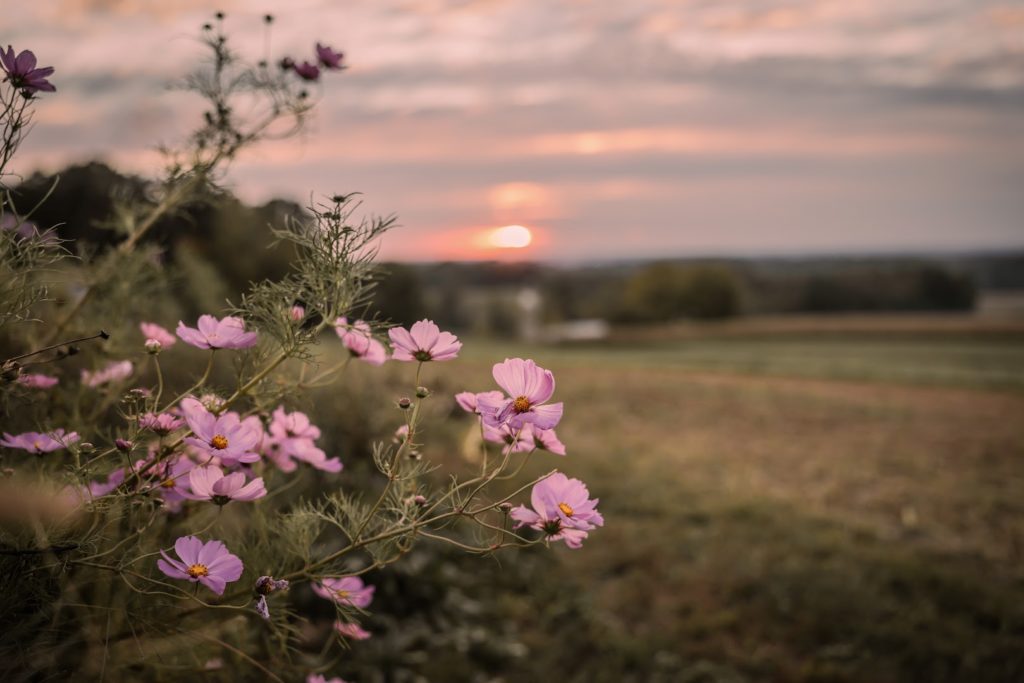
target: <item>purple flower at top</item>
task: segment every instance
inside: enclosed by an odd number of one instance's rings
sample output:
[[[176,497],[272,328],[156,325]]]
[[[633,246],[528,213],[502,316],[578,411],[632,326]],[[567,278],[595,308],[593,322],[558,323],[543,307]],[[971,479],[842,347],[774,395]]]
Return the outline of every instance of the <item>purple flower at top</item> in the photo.
[[[245,349],[256,345],[258,338],[257,332],[245,331],[245,323],[240,317],[228,316],[220,320],[211,315],[204,314],[199,317],[196,328],[187,327],[180,320],[176,330],[177,336],[190,345],[203,349]]]
[[[531,494],[532,509],[521,505],[511,511],[511,517],[517,521],[516,528],[527,526],[542,531],[548,540],[563,540],[569,548],[579,548],[589,531],[604,524],[603,518],[596,508],[599,499],[589,499],[588,487],[577,479],[570,479],[559,471],[534,485]]]
[[[155,414],[150,412],[143,415],[139,418],[139,426],[144,429],[149,429],[162,436],[167,434],[179,428],[185,424],[185,420],[170,413],[165,413]]]
[[[555,390],[555,381],[552,372],[536,365],[535,361],[513,358],[494,365],[492,373],[495,380],[511,397],[495,400],[489,395],[478,395],[478,410],[486,423],[496,426],[507,422],[514,429],[518,429],[528,422],[541,429],[551,429],[556,426],[562,417],[563,403],[546,404]]]
[[[339,69],[344,68],[341,63],[344,55],[340,52],[336,52],[330,47],[317,42],[315,49],[318,61],[323,67],[330,69]]]
[[[201,583],[218,595],[222,595],[227,583],[237,581],[242,575],[244,566],[241,560],[230,552],[221,541],[213,540],[204,543],[195,536],[182,536],[175,543],[175,551],[179,559],[174,559],[161,549],[162,559],[157,560],[158,568],[166,575],[172,578]]]
[[[173,345],[177,342],[177,338],[167,330],[161,326],[157,324],[149,322],[141,322],[139,326],[144,337],[147,341],[152,340],[157,342],[163,347],[169,347]]]
[[[64,429],[60,428],[48,433],[30,432],[14,435],[4,432],[4,437],[0,442],[0,446],[4,446],[9,448],[25,450],[31,453],[38,454],[52,452],[66,447],[78,441],[80,437],[77,432],[65,433]]]
[[[440,331],[439,327],[431,321],[424,319],[413,324],[409,331],[398,327],[389,329],[389,335],[394,351],[392,359],[402,361],[446,361],[456,358],[462,345],[454,334]]]
[[[134,367],[131,361],[125,360],[123,361],[114,361],[109,363],[102,370],[94,371],[90,371],[83,369],[81,372],[81,381],[84,385],[94,388],[109,383],[121,381],[127,378],[132,374]]]
[[[291,67],[294,72],[302,79],[306,81],[315,81],[319,79],[320,74],[320,70],[318,66],[307,61],[303,61],[301,64],[293,63]]]
[[[369,324],[361,320],[357,320],[350,325],[345,317],[339,317],[335,322],[335,331],[352,356],[356,357],[371,365],[379,366],[387,360],[387,351],[382,343],[373,337]]]
[[[241,463],[257,462],[260,458],[256,450],[263,436],[261,422],[254,416],[242,420],[236,412],[228,412],[219,416],[210,412],[196,399],[189,397],[182,400],[181,409],[194,436],[185,438],[185,442],[208,456],[216,457],[220,463],[231,468]]]
[[[233,500],[248,502],[266,496],[267,492],[262,478],[257,478],[248,483],[245,482],[245,473],[237,472],[225,476],[223,471],[219,467],[213,466],[194,467],[189,473],[189,483],[192,493],[185,496],[194,500],[209,500],[218,505],[222,506]]]
[[[376,587],[367,585],[358,577],[352,576],[340,578],[326,578],[321,582],[313,584],[313,590],[321,597],[345,605],[350,605],[364,610],[371,603]]]
[[[51,388],[59,382],[58,378],[41,374],[24,374],[17,377],[17,382],[22,385],[30,388],[43,389]]]
[[[365,640],[370,638],[372,634],[364,629],[358,623],[347,623],[337,620],[334,624],[334,628],[337,633],[347,639],[359,641]]]
[[[54,71],[53,67],[36,68],[37,60],[33,52],[25,49],[16,56],[13,49],[9,44],[6,51],[0,48],[0,65],[7,74],[5,80],[10,81],[13,87],[20,89],[23,94],[31,95],[38,91],[55,92],[55,87],[47,79]]]

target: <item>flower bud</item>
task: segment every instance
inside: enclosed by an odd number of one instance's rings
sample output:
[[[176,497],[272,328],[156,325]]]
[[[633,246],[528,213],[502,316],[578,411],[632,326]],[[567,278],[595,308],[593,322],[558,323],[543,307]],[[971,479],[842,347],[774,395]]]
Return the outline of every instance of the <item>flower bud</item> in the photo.
[[[290,317],[293,322],[298,322],[302,321],[305,316],[305,308],[300,305],[293,305],[290,310]]]
[[[412,499],[414,504],[421,507],[426,505],[427,499],[423,495],[417,494]]]
[[[78,445],[79,452],[84,453],[90,453],[94,451],[95,447],[91,442],[80,442]]]
[[[506,514],[511,511],[512,507],[511,503],[507,502],[503,502],[498,506],[500,511]]]
[[[405,410],[409,409],[412,403],[410,399],[406,397],[402,397],[397,404],[400,409]]]
[[[416,390],[416,394],[417,398],[425,398],[429,396],[430,392],[428,388],[420,386]]]
[[[152,355],[159,354],[162,349],[162,344],[158,340],[154,339],[147,339],[145,343],[145,348],[148,353]]]
[[[131,451],[134,445],[132,441],[120,438],[115,439],[115,447],[122,452],[127,453]]]

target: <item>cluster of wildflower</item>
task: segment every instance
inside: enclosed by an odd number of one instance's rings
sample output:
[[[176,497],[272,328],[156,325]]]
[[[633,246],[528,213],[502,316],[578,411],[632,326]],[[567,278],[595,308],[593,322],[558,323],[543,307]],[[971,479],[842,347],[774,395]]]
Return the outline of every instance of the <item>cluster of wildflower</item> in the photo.
[[[343,53],[335,51],[330,47],[317,42],[315,46],[315,56],[314,61],[304,60],[300,63],[291,57],[285,57],[278,63],[283,70],[291,71],[304,81],[318,81],[321,75],[321,69],[332,70],[342,70],[347,68],[342,62],[344,57]]]

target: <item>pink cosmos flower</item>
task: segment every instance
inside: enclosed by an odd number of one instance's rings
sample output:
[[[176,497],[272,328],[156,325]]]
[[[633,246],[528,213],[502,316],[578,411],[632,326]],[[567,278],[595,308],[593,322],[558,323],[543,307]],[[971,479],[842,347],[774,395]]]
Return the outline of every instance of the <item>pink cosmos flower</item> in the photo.
[[[551,372],[536,365],[534,361],[514,358],[494,365],[492,373],[495,380],[511,397],[495,401],[491,395],[478,395],[478,410],[486,423],[496,426],[507,422],[513,429],[518,429],[528,422],[541,429],[552,429],[559,423],[563,412],[563,403],[546,404],[555,390],[555,381]]]
[[[337,633],[347,639],[359,641],[365,640],[370,638],[372,634],[364,629],[357,623],[348,623],[337,621],[334,624],[334,628]]]
[[[507,423],[495,426],[482,421],[482,435],[485,441],[506,444],[503,453],[530,452],[536,448],[532,426],[528,423],[518,430],[512,428]]]
[[[493,391],[477,393],[469,392],[462,392],[455,395],[455,399],[458,405],[467,412],[479,414],[479,401],[481,396],[486,401],[493,403],[503,401],[505,397],[501,391]]]
[[[186,496],[195,500],[209,500],[218,505],[222,506],[233,500],[248,502],[266,496],[267,492],[262,478],[255,478],[250,483],[245,483],[245,473],[237,472],[225,476],[222,470],[215,466],[194,467],[189,473],[189,482],[192,492]]]
[[[265,597],[273,592],[287,590],[289,587],[289,581],[282,579],[278,580],[270,576],[260,576],[256,581],[254,587],[254,591],[257,596],[256,610],[263,619],[270,619],[269,606]]]
[[[333,49],[318,42],[315,48],[318,61],[323,67],[330,69],[339,69],[344,68],[341,64],[343,57],[343,53],[334,51]]]
[[[190,345],[203,349],[245,349],[256,345],[258,338],[257,332],[246,332],[244,321],[238,317],[229,316],[219,320],[211,315],[201,315],[198,320],[197,328],[186,327],[180,320],[176,330],[177,336]]]
[[[387,353],[383,344],[373,337],[370,327],[365,321],[357,320],[349,325],[346,317],[340,317],[334,322],[336,332],[343,343],[352,355],[371,365],[379,366],[387,360]]]
[[[306,679],[306,683],[347,683],[339,677],[334,677],[330,679],[325,678],[325,676],[321,674],[309,674]]]
[[[36,68],[37,60],[33,52],[25,49],[16,56],[12,47],[8,45],[7,50],[0,49],[0,65],[7,74],[5,81],[9,80],[14,88],[20,89],[23,94],[31,95],[38,91],[55,92],[55,87],[47,79],[54,71],[53,67]]]
[[[31,453],[38,454],[52,452],[66,447],[78,441],[80,437],[77,432],[65,433],[64,429],[60,428],[48,433],[30,432],[14,435],[4,432],[4,438],[0,441],[0,445],[8,448],[25,450]]]
[[[81,380],[84,385],[94,388],[109,383],[122,381],[131,375],[134,367],[131,361],[126,360],[111,362],[101,370],[95,371],[88,371],[83,369],[81,372]]]
[[[185,420],[179,417],[169,413],[164,413],[156,414],[149,412],[139,418],[139,426],[144,429],[149,429],[160,435],[165,435],[179,428],[185,424]]]
[[[320,596],[326,599],[334,601],[344,605],[350,605],[364,610],[371,603],[376,587],[365,585],[359,577],[352,576],[340,578],[326,578],[321,582],[313,584],[313,590]]]
[[[549,429],[547,430],[534,427],[532,434],[536,448],[550,452],[557,455],[566,456],[566,447],[558,438],[554,430]]]
[[[165,551],[161,550],[162,559],[157,560],[158,568],[166,575],[172,578],[201,583],[218,595],[222,595],[227,583],[236,581],[241,577],[244,567],[242,561],[236,556],[230,553],[221,541],[213,540],[204,543],[195,536],[182,536],[175,543],[175,551],[180,559],[171,558]]]
[[[307,61],[303,61],[301,64],[295,63],[291,66],[292,70],[302,79],[306,81],[315,81],[319,79],[320,74],[320,70],[318,66]]]
[[[105,482],[97,481],[90,482],[87,487],[89,494],[94,498],[98,498],[106,495],[114,490],[124,482],[126,472],[124,467],[116,469],[109,474]]]
[[[176,343],[177,338],[164,328],[154,323],[148,322],[141,322],[139,326],[142,333],[147,342],[151,340],[157,342],[163,347],[170,347]]]
[[[189,397],[182,400],[181,409],[194,436],[185,438],[185,442],[206,455],[215,457],[222,464],[228,467],[233,467],[241,463],[257,462],[260,458],[256,450],[263,436],[262,426],[258,418],[254,416],[242,420],[236,412],[230,412],[217,416],[209,411],[196,399]]]
[[[43,389],[51,388],[59,382],[58,378],[41,374],[24,374],[17,377],[17,382],[22,385],[30,388]]]
[[[262,450],[282,471],[290,472],[296,469],[293,458],[307,463],[319,470],[335,473],[341,471],[343,466],[338,457],[328,459],[324,451],[317,447],[314,442],[321,434],[319,428],[312,424],[306,414],[296,411],[288,414],[282,406],[275,410],[268,428],[269,433],[263,442]]]
[[[557,472],[534,485],[531,495],[532,510],[522,505],[511,510],[511,517],[517,521],[516,528],[527,526],[542,531],[548,540],[563,540],[569,548],[579,548],[589,531],[604,524],[603,516],[595,509],[599,499],[590,499],[587,487],[578,479],[571,479]]]
[[[446,361],[456,358],[462,345],[458,340],[456,336],[448,332],[443,332],[431,321],[425,319],[413,324],[410,330],[396,327],[389,330],[389,335],[394,351],[392,356],[394,360],[405,361]]]
[[[157,480],[156,491],[163,501],[166,508],[173,513],[181,510],[183,502],[191,496],[189,473],[196,467],[195,463],[187,457],[182,456],[175,459],[158,463],[151,471],[152,476]],[[136,469],[140,469],[137,464]]]

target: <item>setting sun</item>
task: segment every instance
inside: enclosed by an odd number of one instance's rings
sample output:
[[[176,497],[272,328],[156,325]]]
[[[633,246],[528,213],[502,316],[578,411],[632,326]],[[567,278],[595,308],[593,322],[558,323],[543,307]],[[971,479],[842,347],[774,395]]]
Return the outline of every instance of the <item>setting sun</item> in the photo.
[[[500,248],[524,248],[530,245],[532,241],[532,235],[529,229],[520,225],[510,225],[493,230],[488,237],[488,241],[492,246]]]

